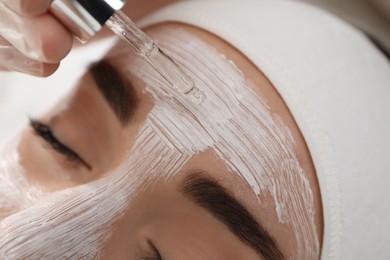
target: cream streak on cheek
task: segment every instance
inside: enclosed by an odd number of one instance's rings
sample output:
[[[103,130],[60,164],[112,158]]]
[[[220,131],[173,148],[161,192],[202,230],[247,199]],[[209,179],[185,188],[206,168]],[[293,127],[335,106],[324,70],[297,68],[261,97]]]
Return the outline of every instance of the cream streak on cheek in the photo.
[[[24,176],[24,171],[20,164],[20,157],[17,148],[19,142],[12,138],[10,141],[3,145],[0,149],[0,221],[12,214],[30,206],[43,194],[39,189],[30,184]]]
[[[275,204],[275,210],[280,222],[290,226],[295,236],[296,252],[295,259],[315,259],[319,257],[319,243],[315,227],[313,195],[308,181],[299,163],[293,148],[294,141],[290,132],[277,115],[272,114],[264,99],[256,95],[253,90],[256,86],[246,80],[244,76],[231,61],[220,55],[207,44],[183,31],[174,30],[153,35],[164,50],[188,71],[189,75],[196,81],[196,85],[205,92],[207,99],[201,106],[189,102],[188,98],[174,91],[157,75],[141,61],[130,63],[129,69],[145,81],[147,86],[146,90],[153,98],[155,106],[148,117],[146,128],[152,128],[168,146],[178,150],[180,154],[190,157],[200,152],[211,148],[226,164],[231,171],[241,176],[249,184],[260,199],[260,195],[271,195]]]

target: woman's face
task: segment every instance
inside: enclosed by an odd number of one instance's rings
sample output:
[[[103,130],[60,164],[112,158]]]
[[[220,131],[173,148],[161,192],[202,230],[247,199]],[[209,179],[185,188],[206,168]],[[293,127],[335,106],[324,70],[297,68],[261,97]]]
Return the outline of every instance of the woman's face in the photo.
[[[93,65],[80,81],[74,92],[42,117],[31,120],[31,125],[23,131],[14,160],[2,168],[21,173],[20,178],[12,180],[24,198],[2,208],[0,230],[0,254],[14,258],[59,257],[118,259],[176,259],[311,259],[319,257],[322,234],[322,214],[319,189],[309,153],[298,128],[283,101],[266,77],[240,53],[225,42],[203,31],[185,25],[163,24],[147,31],[194,80],[196,84],[208,97],[201,106],[191,102],[191,97],[178,93],[148,64],[120,42],[110,51],[105,59]]]

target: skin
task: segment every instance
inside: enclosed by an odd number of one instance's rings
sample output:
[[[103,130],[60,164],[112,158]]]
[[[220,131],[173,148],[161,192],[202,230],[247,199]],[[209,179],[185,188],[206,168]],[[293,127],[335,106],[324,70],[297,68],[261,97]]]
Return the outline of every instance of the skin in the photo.
[[[133,204],[123,219],[116,226],[123,231],[115,232],[106,246],[104,259],[129,259],[137,259],[139,245],[130,245],[121,242],[129,239],[133,241],[142,241],[145,237],[153,241],[165,259],[260,259],[254,250],[244,244],[213,217],[203,209],[191,202],[182,195],[178,188],[186,175],[180,174],[172,182],[164,183],[160,182],[153,185]],[[224,173],[228,171],[220,161],[210,152],[206,152],[192,159],[183,170],[184,174],[199,165],[211,172],[212,176],[222,182],[227,186],[233,186],[232,180],[237,178],[227,178]],[[144,250],[141,254],[147,255],[148,250]],[[248,190],[242,183],[240,186]]]
[[[205,151],[191,158],[179,174],[167,182],[161,180],[150,183],[147,189],[141,192],[114,226],[114,232],[102,250],[103,259],[136,259],[153,256],[153,251],[147,241],[152,241],[165,259],[260,259],[254,250],[241,241],[206,211],[187,199],[180,191],[179,186],[189,171],[200,167],[208,172],[211,177],[221,184],[239,201],[248,209],[278,243],[286,259],[295,255],[294,244],[289,241],[290,228],[278,222],[272,198],[263,194],[261,206],[249,185],[236,175],[229,172],[223,162],[211,151]],[[29,128],[24,131],[19,149],[27,178],[33,183],[48,192],[69,188],[98,179],[117,166],[126,159],[125,154],[131,147],[139,129],[153,105],[148,96],[144,93],[142,84],[135,84],[139,98],[139,107],[132,122],[126,127],[122,126],[107,103],[96,87],[91,75],[87,73],[80,81],[73,94],[66,98],[40,120],[51,125],[53,131],[59,140],[78,154],[91,168],[75,162],[71,162],[53,150]],[[234,63],[256,87],[254,91],[266,98],[272,112],[278,115],[291,132],[295,143],[294,149],[307,178],[314,196],[315,220],[320,243],[322,243],[323,224],[320,191],[313,164],[304,139],[285,103],[265,75],[237,50],[222,40],[202,30],[181,24],[162,24],[145,31],[154,32],[174,28],[181,28],[205,41]],[[112,51],[109,55],[111,64],[119,67],[126,57],[118,56]],[[58,173],[52,176],[51,172]]]

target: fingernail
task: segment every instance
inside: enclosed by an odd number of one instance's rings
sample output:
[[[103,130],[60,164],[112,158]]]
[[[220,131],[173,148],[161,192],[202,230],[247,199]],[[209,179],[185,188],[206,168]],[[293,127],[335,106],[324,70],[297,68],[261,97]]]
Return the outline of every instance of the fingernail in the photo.
[[[43,76],[45,73],[44,67],[44,63],[40,62],[30,59],[26,58],[24,62],[19,62],[15,64],[15,71],[21,72],[22,73],[29,74],[35,76]]]
[[[0,46],[0,59],[1,65],[9,70],[16,71],[36,76],[40,76],[44,75],[45,71],[43,63],[26,57],[12,46]],[[3,65],[2,61],[6,61]]]

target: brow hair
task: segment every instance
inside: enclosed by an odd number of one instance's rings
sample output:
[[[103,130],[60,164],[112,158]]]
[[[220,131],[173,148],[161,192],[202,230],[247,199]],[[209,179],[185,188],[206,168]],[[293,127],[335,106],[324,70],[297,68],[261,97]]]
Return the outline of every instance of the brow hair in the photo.
[[[188,175],[183,182],[181,188],[186,197],[187,197],[198,205],[205,209],[220,221],[243,242],[253,248],[259,255],[268,260],[279,260],[283,259],[283,255],[276,242],[260,223],[257,222],[252,214],[221,185],[204,172],[195,172]]]
[[[377,39],[377,38],[370,34],[366,33],[365,34],[366,36],[377,49],[390,61],[390,50],[387,48],[386,48],[384,44]]]
[[[139,103],[139,100],[134,85],[118,71],[118,69],[113,66],[106,60],[101,60],[100,62],[92,64],[89,69],[96,84],[99,90],[110,106],[118,118],[122,125],[127,125],[131,120],[134,116]]]

